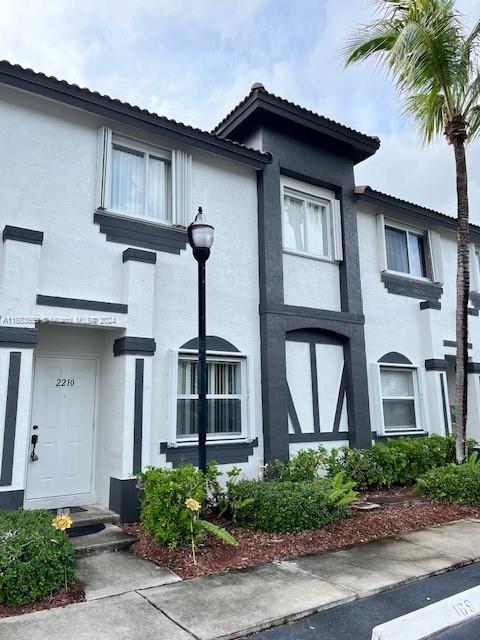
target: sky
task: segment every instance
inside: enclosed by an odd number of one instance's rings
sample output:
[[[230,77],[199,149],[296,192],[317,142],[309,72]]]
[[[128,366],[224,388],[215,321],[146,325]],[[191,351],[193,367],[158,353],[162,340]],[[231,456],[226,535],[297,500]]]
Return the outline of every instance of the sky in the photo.
[[[381,137],[381,147],[375,156],[356,167],[356,183],[368,185],[385,192],[455,216],[456,205],[453,152],[444,139],[429,147],[424,148],[411,122],[402,113],[402,105],[389,80],[370,62],[344,70],[341,60],[342,47],[358,26],[369,21],[373,8],[369,0],[81,0],[1,0],[0,57],[132,103],[208,131],[245,96],[254,82],[261,81],[267,90],[365,133]],[[480,140],[468,147],[471,219],[480,225]],[[480,16],[480,0],[456,0],[469,28]]]

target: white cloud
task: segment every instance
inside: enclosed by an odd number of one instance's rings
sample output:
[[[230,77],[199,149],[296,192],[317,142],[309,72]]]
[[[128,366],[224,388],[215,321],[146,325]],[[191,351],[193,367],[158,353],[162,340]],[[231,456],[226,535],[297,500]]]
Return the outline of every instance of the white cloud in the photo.
[[[401,115],[401,106],[388,80],[369,64],[343,70],[340,63],[340,47],[359,23],[368,21],[372,5],[366,0],[263,0],[84,0],[80,3],[73,0],[2,0],[2,18],[0,22],[0,57],[132,102],[193,125],[210,129],[248,92],[252,82],[259,80],[271,91],[357,129],[382,137],[382,149],[371,159],[356,168],[357,181],[405,198],[451,213],[455,212],[455,189],[452,151],[444,141],[423,150],[409,123]],[[480,145],[477,141],[469,150],[470,190],[473,217],[480,223],[480,186],[476,178],[480,164]],[[480,0],[457,0],[471,26],[480,13]]]

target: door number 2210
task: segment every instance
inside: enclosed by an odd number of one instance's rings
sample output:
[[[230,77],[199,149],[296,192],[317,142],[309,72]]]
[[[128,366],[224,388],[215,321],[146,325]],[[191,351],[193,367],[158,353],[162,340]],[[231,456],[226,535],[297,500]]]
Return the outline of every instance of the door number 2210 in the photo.
[[[75,382],[76,381],[72,378],[58,378],[56,384],[57,387],[72,386],[74,386]]]

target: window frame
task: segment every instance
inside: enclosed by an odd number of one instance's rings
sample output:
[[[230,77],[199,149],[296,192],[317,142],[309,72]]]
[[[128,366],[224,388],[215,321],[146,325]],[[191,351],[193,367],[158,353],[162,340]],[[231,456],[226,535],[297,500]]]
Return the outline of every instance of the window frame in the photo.
[[[335,192],[308,183],[282,176],[281,181],[281,201],[282,249],[284,254],[294,255],[315,260],[333,263],[337,263],[341,262],[343,258],[342,251],[342,237],[340,207],[340,202],[335,196]],[[327,215],[327,239],[329,251],[329,255],[323,255],[307,251],[296,250],[286,247],[286,222],[285,197],[289,195],[294,198],[300,199],[306,202],[310,202],[317,205],[325,202],[329,204]]]
[[[240,370],[241,394],[214,396],[208,394],[206,398],[235,398],[240,396],[241,404],[241,434],[207,434],[207,443],[228,444],[249,442],[253,439],[250,416],[252,412],[253,395],[251,392],[250,381],[252,377],[251,366],[251,359],[247,354],[238,352],[207,351],[207,361],[234,363],[240,363]],[[173,365],[171,372],[171,380],[170,391],[171,395],[170,410],[169,446],[190,446],[198,441],[198,435],[194,434],[189,437],[177,437],[177,401],[179,397],[178,390],[178,366],[180,360],[198,361],[198,350],[181,349],[171,352]],[[181,398],[196,398],[195,394],[182,394]]]
[[[424,426],[422,385],[421,385],[419,368],[413,365],[383,362],[377,363],[379,399],[379,406],[382,435],[389,436],[398,436],[425,432]],[[389,396],[384,398],[382,387],[382,379],[381,377],[382,369],[395,369],[411,371],[412,375],[413,389],[414,393],[413,398],[416,424],[414,428],[407,428],[403,427],[395,428],[388,428],[385,424],[384,410],[383,403],[385,399],[389,400],[396,399],[402,400],[411,399],[413,396]]]
[[[389,218],[383,218],[383,234],[385,257],[385,272],[423,282],[434,282],[434,268],[430,234],[427,229],[416,227],[398,222]],[[424,244],[426,276],[420,276],[407,272],[399,271],[389,268],[388,261],[387,240],[386,235],[387,227],[405,232],[407,236],[407,254],[409,269],[411,269],[410,252],[410,244],[408,240],[408,234],[417,236],[422,235],[424,239]]]
[[[96,208],[123,218],[150,224],[169,227],[178,226],[176,215],[174,200],[175,171],[174,166],[174,151],[152,145],[108,129],[99,151],[100,159],[99,194],[98,198],[99,204]],[[158,219],[144,213],[144,215],[137,215],[112,207],[113,156],[113,152],[115,147],[143,155],[145,159],[144,182],[144,212],[148,211],[148,156],[164,161],[168,165],[167,191],[166,197],[169,219]]]
[[[476,292],[480,292],[480,246],[474,243],[471,243],[471,282],[470,290]]]

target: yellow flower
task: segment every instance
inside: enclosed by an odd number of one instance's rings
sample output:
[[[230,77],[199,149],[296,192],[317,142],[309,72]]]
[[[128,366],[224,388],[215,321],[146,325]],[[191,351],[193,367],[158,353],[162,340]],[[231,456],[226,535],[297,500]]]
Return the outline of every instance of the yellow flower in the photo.
[[[185,502],[185,506],[192,511],[198,512],[199,511],[201,507],[200,503],[196,500],[192,498],[187,498]]]
[[[64,531],[72,526],[73,520],[69,515],[58,515],[52,520],[52,525],[55,529]]]

